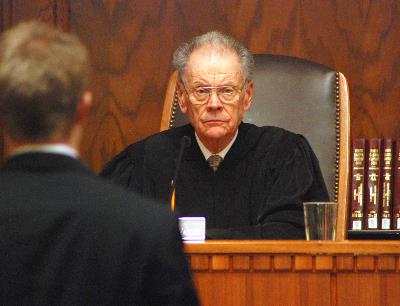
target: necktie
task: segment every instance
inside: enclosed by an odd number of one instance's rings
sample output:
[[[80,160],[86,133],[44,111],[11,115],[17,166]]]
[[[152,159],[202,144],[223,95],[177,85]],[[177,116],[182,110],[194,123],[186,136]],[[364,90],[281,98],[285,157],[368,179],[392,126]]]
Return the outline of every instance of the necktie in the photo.
[[[207,161],[209,165],[213,170],[215,173],[217,170],[219,165],[222,160],[222,157],[216,154],[212,155],[207,159]]]

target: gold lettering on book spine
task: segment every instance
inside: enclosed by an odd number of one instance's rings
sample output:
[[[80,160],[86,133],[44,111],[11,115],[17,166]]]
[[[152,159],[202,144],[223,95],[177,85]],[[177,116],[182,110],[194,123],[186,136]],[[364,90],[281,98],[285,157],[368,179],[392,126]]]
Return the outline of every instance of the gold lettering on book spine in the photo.
[[[383,193],[384,205],[385,206],[389,206],[391,195],[390,183],[384,183]]]
[[[377,212],[375,211],[369,211],[368,214],[368,218],[377,218]]]
[[[372,182],[373,181],[377,181],[378,176],[377,173],[371,173],[369,176]]]
[[[379,154],[378,149],[371,149],[369,154],[370,166],[371,167],[374,169],[378,169],[376,167],[378,166],[379,158]]]
[[[360,211],[356,211],[352,212],[352,217],[355,218],[361,218],[363,217],[363,213]]]
[[[362,206],[363,202],[363,184],[360,184],[357,188],[353,190],[353,199],[356,200],[359,205]]]
[[[378,149],[371,149],[369,153],[369,170],[372,170],[373,172],[369,174],[370,181],[375,182],[377,182],[378,176],[378,175],[375,171],[375,170],[379,170],[378,168],[379,158],[379,154]],[[369,196],[370,202],[371,202],[375,205],[379,204],[378,203],[377,185],[375,183],[374,185],[369,187]]]
[[[370,197],[370,202],[371,202],[375,205],[377,205],[377,187],[376,185],[374,186],[372,188],[372,186],[369,188],[370,192],[369,191]]]
[[[364,148],[354,148],[353,155],[353,171],[354,169],[353,177],[354,181],[353,188],[353,200],[357,202],[360,210],[352,211],[351,215],[353,219],[363,219],[363,210],[362,212],[364,193],[364,177],[363,173],[364,169]]]
[[[395,220],[393,225],[394,227],[394,229],[400,229],[400,228],[398,225],[398,220],[400,217],[400,212],[396,206],[397,206],[395,202],[393,204],[394,208],[394,212]],[[399,164],[400,162],[400,150],[397,155],[397,163],[395,164]],[[397,180],[400,176],[397,174],[396,173],[394,177],[395,182],[394,182],[396,185],[396,178]],[[398,168],[395,168],[395,173],[398,172],[400,172],[400,167],[396,167]],[[395,199],[393,200],[397,202],[398,200],[397,198],[393,198]],[[399,191],[395,189],[395,193],[397,193]],[[399,145],[398,143],[397,145]]]
[[[385,172],[383,178],[384,179],[383,186],[383,198],[382,196],[383,201],[382,206],[383,206],[382,217],[385,218],[390,218],[390,211],[388,210],[390,206],[390,202],[392,194],[391,185],[390,187],[391,177],[391,172],[392,166],[391,168],[392,158],[392,149],[389,148],[384,150],[384,170]]]

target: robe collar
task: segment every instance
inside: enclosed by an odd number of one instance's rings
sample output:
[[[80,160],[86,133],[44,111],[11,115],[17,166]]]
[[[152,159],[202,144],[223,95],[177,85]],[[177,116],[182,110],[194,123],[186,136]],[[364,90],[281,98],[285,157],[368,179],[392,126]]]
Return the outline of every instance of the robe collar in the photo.
[[[238,134],[238,130],[237,130],[234,137],[233,138],[227,146],[222,150],[218,152],[214,153],[210,152],[207,148],[201,141],[196,132],[195,133],[195,137],[198,145],[205,158],[205,160],[208,160],[209,157],[214,154],[219,155],[223,160],[230,149],[236,139]]]
[[[240,160],[244,159],[249,151],[253,150],[254,146],[256,146],[261,135],[261,129],[259,129],[254,125],[242,122],[239,126],[238,131],[238,135],[232,146],[226,155],[224,159],[225,164],[232,160]],[[182,127],[182,136],[185,135],[189,136],[191,139],[191,146],[186,149],[184,156],[185,160],[204,160],[204,156],[201,151],[195,137],[195,132],[193,127],[189,124]]]

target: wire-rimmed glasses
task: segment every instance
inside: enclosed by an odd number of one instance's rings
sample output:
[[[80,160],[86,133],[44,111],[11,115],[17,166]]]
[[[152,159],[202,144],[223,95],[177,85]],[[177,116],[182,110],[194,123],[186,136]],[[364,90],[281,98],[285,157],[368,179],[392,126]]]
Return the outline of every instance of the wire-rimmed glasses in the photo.
[[[221,103],[229,104],[233,104],[237,103],[238,99],[246,84],[247,80],[246,79],[241,87],[231,85],[215,86],[200,86],[188,89],[186,87],[183,83],[184,88],[187,93],[192,104],[199,105],[203,105],[207,103],[214,91]]]

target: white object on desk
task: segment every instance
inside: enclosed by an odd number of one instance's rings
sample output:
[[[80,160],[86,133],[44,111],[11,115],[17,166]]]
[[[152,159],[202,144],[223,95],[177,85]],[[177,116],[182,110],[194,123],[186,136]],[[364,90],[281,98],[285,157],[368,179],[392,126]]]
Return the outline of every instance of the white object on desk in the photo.
[[[205,240],[205,218],[203,217],[180,217],[179,220],[179,227],[181,234],[183,240],[188,241],[194,241]]]

